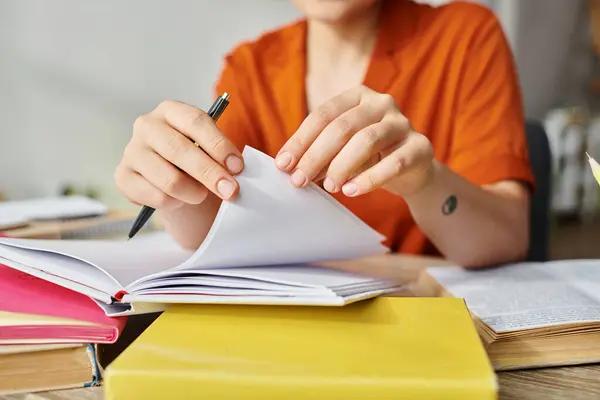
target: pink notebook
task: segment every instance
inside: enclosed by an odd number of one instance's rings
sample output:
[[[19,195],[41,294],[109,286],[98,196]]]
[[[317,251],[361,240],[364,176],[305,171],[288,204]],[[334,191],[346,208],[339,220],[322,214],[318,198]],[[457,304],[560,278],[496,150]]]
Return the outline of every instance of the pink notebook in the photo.
[[[88,297],[79,293],[0,264],[0,344],[49,343],[114,343],[119,336],[126,322],[126,317],[111,318],[106,316],[103,310],[92,300]]]

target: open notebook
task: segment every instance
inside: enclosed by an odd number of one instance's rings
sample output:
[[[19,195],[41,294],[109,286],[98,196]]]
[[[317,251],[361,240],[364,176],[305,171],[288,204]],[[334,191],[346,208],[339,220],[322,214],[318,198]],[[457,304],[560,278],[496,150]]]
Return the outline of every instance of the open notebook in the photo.
[[[236,200],[222,203],[210,232],[198,250],[194,252],[184,251],[163,232],[137,237],[130,241],[68,241],[13,239],[0,239],[0,262],[17,269],[85,294],[99,301],[109,315],[133,312],[131,305],[139,303],[138,313],[145,303],[215,303],[341,305],[397,290],[397,283],[310,265],[318,262],[358,258],[386,252],[387,248],[381,244],[385,238],[368,226],[315,184],[303,189],[294,188],[289,182],[288,175],[276,169],[272,158],[248,146],[244,150],[245,170],[238,177],[241,192]]]

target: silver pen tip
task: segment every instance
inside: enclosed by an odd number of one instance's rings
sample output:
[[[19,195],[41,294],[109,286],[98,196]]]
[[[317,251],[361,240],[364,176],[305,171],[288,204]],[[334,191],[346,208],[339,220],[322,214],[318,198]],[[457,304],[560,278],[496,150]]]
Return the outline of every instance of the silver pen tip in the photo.
[[[594,159],[586,152],[584,153],[587,155],[588,159]]]
[[[228,100],[230,96],[227,92],[224,92],[221,97],[225,100]]]

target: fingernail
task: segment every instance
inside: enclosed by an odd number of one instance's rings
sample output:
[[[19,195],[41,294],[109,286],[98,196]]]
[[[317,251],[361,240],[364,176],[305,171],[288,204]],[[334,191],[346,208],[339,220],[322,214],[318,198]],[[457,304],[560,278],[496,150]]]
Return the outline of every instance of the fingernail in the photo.
[[[230,173],[234,174],[239,172],[243,169],[243,164],[242,160],[238,157],[234,155],[231,155],[226,158],[225,163],[226,166]]]
[[[300,170],[296,170],[291,176],[291,181],[294,186],[299,187],[303,187],[306,182],[306,176]]]
[[[225,199],[228,199],[233,193],[234,189],[234,185],[229,181],[225,179],[221,179],[217,184],[217,190],[221,196]]]
[[[292,159],[291,155],[287,152],[283,152],[277,156],[275,161],[277,167],[283,170],[287,168],[290,164],[292,160]]]
[[[335,192],[336,190],[336,186],[334,182],[328,177],[326,177],[323,183],[323,186],[326,191],[331,192]]]
[[[344,185],[343,185],[342,189],[343,193],[347,196],[353,196],[357,194],[357,185],[354,183],[348,183]]]

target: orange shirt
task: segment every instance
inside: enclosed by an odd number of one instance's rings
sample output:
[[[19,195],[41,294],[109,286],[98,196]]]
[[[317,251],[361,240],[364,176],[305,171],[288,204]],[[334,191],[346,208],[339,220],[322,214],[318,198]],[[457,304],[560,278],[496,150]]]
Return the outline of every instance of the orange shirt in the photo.
[[[433,145],[436,159],[475,184],[482,185],[510,179],[524,181],[533,187],[533,178],[528,159],[521,94],[511,52],[495,15],[485,7],[465,2],[455,2],[436,8],[406,0],[389,0],[384,3],[377,41],[363,84],[378,92],[391,94],[416,130],[427,136]],[[256,40],[240,44],[227,57],[216,88],[219,94],[225,91],[231,94],[231,103],[219,121],[220,128],[241,149],[247,144],[274,157],[289,137],[293,135],[307,115],[305,90],[306,38],[307,24],[303,19],[282,28],[265,34]],[[417,254],[439,254],[414,222],[403,199],[384,190],[378,190],[369,194],[350,199],[339,193],[333,196],[361,219],[388,238],[387,244],[394,251]]]

